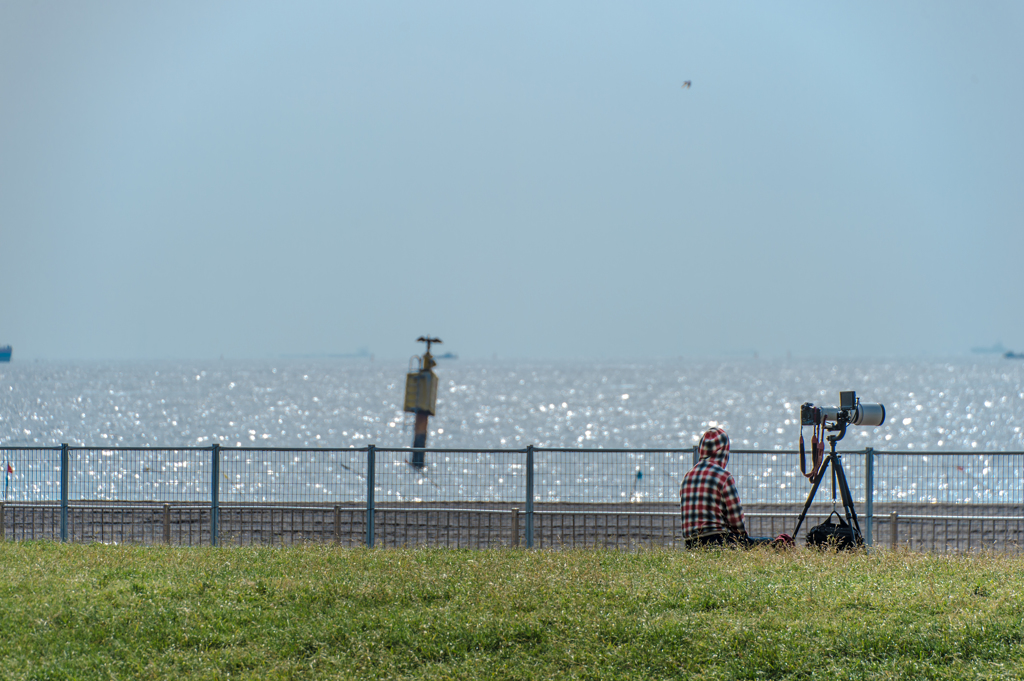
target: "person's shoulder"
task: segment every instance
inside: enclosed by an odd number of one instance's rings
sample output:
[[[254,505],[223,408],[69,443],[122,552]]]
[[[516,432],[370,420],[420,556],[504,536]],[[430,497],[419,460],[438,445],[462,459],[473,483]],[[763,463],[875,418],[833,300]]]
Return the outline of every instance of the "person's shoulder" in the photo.
[[[720,464],[716,463],[709,467],[709,474],[713,475],[724,482],[734,483],[734,479],[732,473]]]
[[[724,481],[727,478],[731,478],[731,473],[725,468],[719,464],[710,460],[706,459],[701,461],[692,468],[687,475],[699,476],[703,478],[713,478]]]

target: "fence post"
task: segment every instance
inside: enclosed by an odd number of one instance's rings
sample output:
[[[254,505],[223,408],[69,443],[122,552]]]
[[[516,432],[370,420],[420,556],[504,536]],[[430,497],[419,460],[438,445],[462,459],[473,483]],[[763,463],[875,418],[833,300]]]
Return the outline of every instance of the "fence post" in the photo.
[[[874,473],[873,469],[874,461],[874,452],[873,448],[865,448],[865,489],[866,535],[865,539],[867,546],[871,546],[873,542],[873,483]]]
[[[5,522],[5,508],[6,504],[0,500],[0,542],[6,541]]]
[[[67,443],[62,443],[61,448],[60,495],[61,511],[60,524],[61,542],[68,542],[68,508],[69,452]]]
[[[695,466],[699,463],[699,454],[698,447],[699,449],[699,444],[693,446],[692,451],[692,465]],[[685,538],[683,543],[684,549],[686,549]],[[680,489],[680,495],[681,493],[681,487]]]
[[[898,536],[898,514],[894,510],[890,515],[891,541],[891,549],[894,550],[897,548]]]
[[[534,445],[528,445],[526,451],[526,515],[525,522],[526,544],[527,548],[532,548],[534,539]]]
[[[212,478],[211,479],[211,546],[219,546],[219,488],[220,466],[220,446],[217,442],[211,445]]]
[[[375,518],[374,497],[375,487],[375,445],[369,445],[367,449],[367,487],[366,510],[366,545],[371,548],[374,548],[375,534],[374,522]]]
[[[341,544],[341,509],[340,505],[334,505],[334,524],[335,544]]]
[[[170,520],[170,503],[163,503],[163,537],[165,545],[170,545],[171,541]]]
[[[512,548],[519,548],[519,532],[520,528],[519,519],[519,508],[515,506],[512,510]]]

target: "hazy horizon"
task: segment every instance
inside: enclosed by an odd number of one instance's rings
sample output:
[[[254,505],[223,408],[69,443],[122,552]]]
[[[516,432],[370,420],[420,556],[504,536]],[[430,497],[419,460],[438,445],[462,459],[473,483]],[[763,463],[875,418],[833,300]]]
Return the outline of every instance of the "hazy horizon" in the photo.
[[[1017,358],[1004,358],[1002,354],[987,352],[967,352],[956,354],[898,354],[882,355],[792,354],[772,355],[743,353],[725,354],[657,356],[631,356],[622,355],[559,357],[500,355],[465,355],[453,351],[455,357],[439,358],[439,371],[455,363],[496,363],[551,364],[560,363],[570,365],[588,363],[599,365],[658,363],[761,362],[769,363],[786,362],[828,362],[833,361],[856,362],[938,362],[951,361],[963,363],[980,362],[1005,363],[1007,367],[1015,367],[1022,362]],[[338,365],[379,362],[385,364],[404,363],[423,352],[421,348],[404,355],[378,355],[371,352],[365,355],[353,353],[287,354],[256,356],[221,356],[105,357],[47,357],[17,358],[16,353],[11,363],[0,363],[0,371],[25,363],[84,364],[130,364],[246,362],[332,362]]]

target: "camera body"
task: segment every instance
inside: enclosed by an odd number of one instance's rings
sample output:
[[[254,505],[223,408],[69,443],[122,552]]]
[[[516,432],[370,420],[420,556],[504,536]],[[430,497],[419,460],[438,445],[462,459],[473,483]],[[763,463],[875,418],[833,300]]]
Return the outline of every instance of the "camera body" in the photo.
[[[868,404],[860,402],[856,395],[855,391],[840,391],[840,406],[817,407],[808,402],[801,405],[801,426],[808,426],[834,424],[838,426],[852,425],[878,427],[885,422],[885,410],[884,405],[877,403]]]

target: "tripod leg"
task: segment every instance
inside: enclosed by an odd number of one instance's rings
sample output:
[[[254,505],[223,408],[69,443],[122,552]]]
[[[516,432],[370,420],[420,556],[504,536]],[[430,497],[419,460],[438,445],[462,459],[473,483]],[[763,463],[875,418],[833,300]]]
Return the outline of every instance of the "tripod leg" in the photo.
[[[836,503],[837,477],[836,468],[836,464],[839,460],[834,458],[835,454],[830,455],[830,459],[834,459],[832,473],[831,480],[831,485],[832,501],[833,511],[835,511]]]
[[[849,487],[841,461],[837,459],[834,468],[838,478],[840,491],[842,497],[844,508],[846,512],[847,520],[856,531],[858,535],[862,536],[857,516]]]
[[[814,481],[810,492],[804,505],[793,534],[794,539],[798,536],[799,530],[807,514],[811,504],[828,467],[829,458],[826,458],[822,465],[817,478]]]

